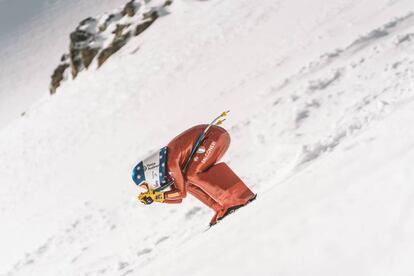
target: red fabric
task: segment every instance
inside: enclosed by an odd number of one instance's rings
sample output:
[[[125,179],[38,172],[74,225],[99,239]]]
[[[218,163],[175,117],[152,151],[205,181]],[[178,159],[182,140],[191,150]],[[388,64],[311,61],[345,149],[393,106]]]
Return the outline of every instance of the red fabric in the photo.
[[[166,192],[165,203],[176,203],[185,198],[188,192],[218,213],[218,217],[226,211],[229,207],[246,204],[254,195],[251,191],[233,171],[224,163],[220,163],[216,164],[225,153],[230,145],[230,137],[227,131],[220,127],[216,126],[211,127],[189,166],[186,176],[183,175],[182,170],[191,152],[192,147],[207,125],[198,125],[184,132],[173,139],[168,145],[168,157],[167,164],[168,170],[175,181],[171,191]]]

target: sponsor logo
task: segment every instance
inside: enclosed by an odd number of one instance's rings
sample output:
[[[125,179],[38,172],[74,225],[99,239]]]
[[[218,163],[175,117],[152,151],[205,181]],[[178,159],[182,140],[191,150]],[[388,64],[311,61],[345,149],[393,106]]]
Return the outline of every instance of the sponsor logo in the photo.
[[[201,163],[205,164],[209,158],[214,149],[216,145],[216,142],[213,141],[210,145],[205,154],[201,162]]]
[[[198,155],[199,154],[202,154],[206,152],[206,148],[204,146],[200,146],[197,150]]]
[[[159,167],[159,165],[155,163],[151,163],[149,164],[143,165],[144,169],[144,171],[151,170],[155,168]]]

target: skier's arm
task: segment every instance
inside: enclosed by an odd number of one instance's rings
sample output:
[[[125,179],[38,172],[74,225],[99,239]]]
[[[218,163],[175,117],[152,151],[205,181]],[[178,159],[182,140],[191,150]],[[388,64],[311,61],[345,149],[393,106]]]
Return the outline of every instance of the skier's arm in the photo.
[[[174,181],[174,186],[171,191],[169,191],[165,192],[165,203],[180,203],[186,196],[187,191],[186,191],[184,178],[180,168],[176,169],[177,170],[172,169]]]
[[[165,192],[165,203],[179,203],[183,200],[182,199],[186,197],[187,192],[186,190],[184,177],[180,166],[180,157],[178,156],[175,158],[173,158],[169,160],[168,164],[168,168],[170,172],[170,173],[174,180],[174,184],[172,190],[167,192]]]
[[[182,199],[175,199],[177,200],[173,199],[165,199],[164,203],[173,204],[178,204],[182,202]]]

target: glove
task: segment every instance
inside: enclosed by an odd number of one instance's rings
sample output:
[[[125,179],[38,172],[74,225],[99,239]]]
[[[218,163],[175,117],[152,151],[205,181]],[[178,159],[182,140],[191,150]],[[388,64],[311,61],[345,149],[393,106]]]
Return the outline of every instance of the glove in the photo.
[[[142,202],[143,204],[147,205],[151,204],[155,201],[160,203],[164,202],[165,198],[164,192],[160,192],[149,190],[149,191],[142,193],[138,196],[138,200]]]

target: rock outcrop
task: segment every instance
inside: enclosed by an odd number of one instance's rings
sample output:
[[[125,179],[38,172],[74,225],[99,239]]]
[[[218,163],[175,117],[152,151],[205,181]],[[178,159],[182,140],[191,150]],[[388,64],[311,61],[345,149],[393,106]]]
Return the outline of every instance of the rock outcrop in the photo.
[[[55,94],[57,89],[60,85],[60,84],[65,78],[65,72],[70,66],[68,59],[69,59],[67,55],[63,55],[60,63],[54,71],[51,77],[51,82],[49,90],[50,90],[50,94]]]
[[[72,80],[76,78],[80,72],[87,69],[95,62],[97,68],[101,67],[111,56],[125,46],[132,37],[139,35],[149,27],[159,18],[160,14],[164,14],[163,9],[172,4],[172,0],[167,0],[160,6],[151,6],[151,1],[141,0],[130,0],[121,10],[98,18],[89,17],[81,21],[77,27],[70,35],[69,52],[63,55],[60,63],[51,76],[50,94],[55,94],[62,81],[67,78],[69,67]]]

